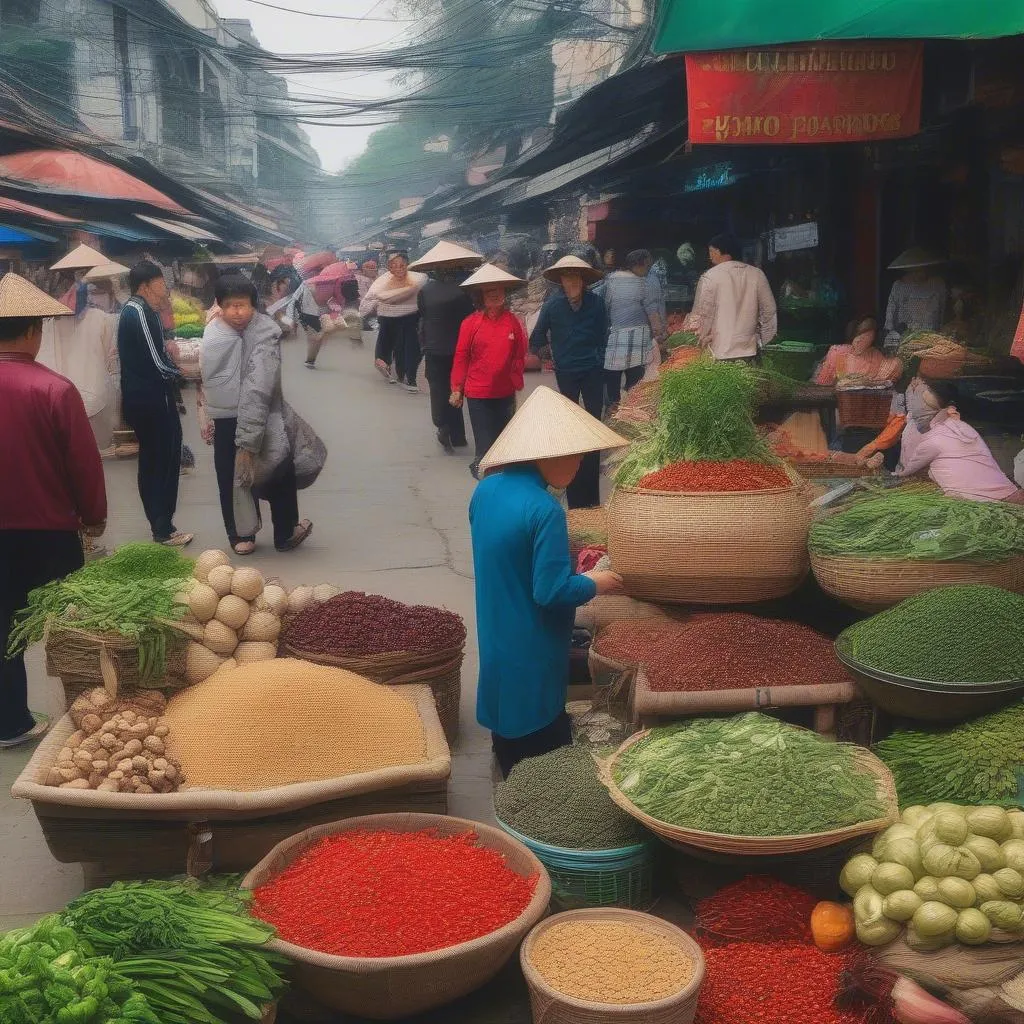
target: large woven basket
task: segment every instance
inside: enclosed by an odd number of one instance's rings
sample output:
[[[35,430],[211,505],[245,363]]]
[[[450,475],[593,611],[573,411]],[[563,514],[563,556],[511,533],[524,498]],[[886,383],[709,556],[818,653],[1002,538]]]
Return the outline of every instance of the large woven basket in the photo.
[[[419,654],[400,652],[359,657],[338,657],[304,650],[285,641],[278,656],[292,657],[318,664],[345,669],[386,685],[422,684],[430,687],[434,697],[439,717],[449,743],[453,743],[458,735],[461,694],[461,671],[464,654],[462,647]]]
[[[746,603],[783,597],[798,588],[808,572],[807,534],[811,518],[808,497],[802,486],[745,492],[713,493],[664,492],[622,487],[615,489],[609,504],[609,552],[612,568],[623,576],[627,592],[633,597],[673,603],[717,604]]]
[[[485,984],[505,965],[531,927],[546,914],[551,895],[549,876],[540,861],[523,845],[499,829],[473,821],[447,816],[413,813],[377,815],[354,818],[309,829],[280,843],[244,877],[242,888],[255,889],[271,880],[325,836],[360,830],[420,831],[429,829],[444,837],[476,831],[479,845],[502,853],[508,867],[524,877],[537,876],[537,886],[529,905],[518,918],[489,935],[432,952],[385,958],[358,958],[333,955],[310,950],[279,939],[268,946],[293,961],[295,985],[309,992],[318,1002],[335,1011],[382,1020],[399,1019],[452,1002]]]
[[[48,674],[61,678],[66,700],[69,706],[82,692],[104,685],[113,695],[122,687],[149,687],[168,691],[184,686],[185,654],[186,640],[168,641],[166,673],[158,680],[141,680],[139,669],[139,651],[137,643],[117,634],[97,634],[52,621],[47,627],[44,644]]]
[[[841,426],[880,430],[886,426],[889,418],[892,404],[893,392],[887,389],[863,389],[836,389],[837,418]]]
[[[653,916],[633,911],[608,908],[570,911],[552,916],[535,927],[527,937],[520,952],[520,963],[529,988],[534,1024],[663,1024],[691,1024],[695,1017],[699,995],[705,972],[704,956],[698,944],[680,928]],[[550,928],[558,924],[584,921],[626,924],[641,928],[665,938],[682,950],[694,963],[694,973],[689,983],[675,995],[643,1004],[621,1005],[592,1003],[568,996],[553,988],[540,974],[531,961],[531,955],[537,941]]]
[[[811,564],[814,576],[822,590],[859,610],[877,612],[893,606],[907,598],[931,589],[952,585],[981,584],[998,587],[1018,593],[1024,593],[1024,557],[1015,557],[1000,562],[988,563],[957,560],[941,561],[862,559],[811,554]]]
[[[899,805],[894,780],[887,766],[867,749],[857,747],[855,754],[857,765],[876,778],[879,798],[887,810],[886,816],[826,832],[797,835],[758,837],[703,832],[674,825],[655,819],[640,809],[619,789],[614,777],[614,769],[618,760],[626,750],[649,735],[649,729],[629,737],[611,757],[599,765],[602,779],[614,802],[656,834],[673,844],[724,854],[750,856],[772,856],[805,852],[834,846],[858,837],[875,834],[899,820]]]

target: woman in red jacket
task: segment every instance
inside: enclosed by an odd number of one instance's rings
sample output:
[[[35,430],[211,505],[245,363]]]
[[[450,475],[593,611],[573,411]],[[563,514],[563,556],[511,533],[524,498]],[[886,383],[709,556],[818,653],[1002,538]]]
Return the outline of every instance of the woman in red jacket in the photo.
[[[462,287],[477,290],[483,308],[465,318],[461,326],[452,368],[450,404],[459,409],[467,398],[475,445],[475,459],[469,468],[477,479],[479,463],[515,413],[515,393],[523,389],[523,375],[528,339],[520,320],[505,307],[508,289],[524,285],[524,281],[490,264],[485,264],[463,283]]]

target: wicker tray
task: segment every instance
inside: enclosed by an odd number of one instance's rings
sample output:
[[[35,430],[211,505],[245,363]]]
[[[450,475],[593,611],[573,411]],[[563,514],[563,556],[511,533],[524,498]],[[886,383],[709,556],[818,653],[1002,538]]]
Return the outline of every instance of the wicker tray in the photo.
[[[534,1024],[671,1024],[690,1024],[694,1019],[705,972],[704,955],[698,944],[680,928],[656,917],[628,910],[609,909],[571,911],[553,916],[535,927],[527,937],[520,952],[520,963],[530,991]],[[536,941],[553,925],[575,921],[609,922],[633,925],[658,934],[683,950],[694,963],[695,970],[692,979],[680,992],[660,1000],[634,1005],[616,1005],[592,1003],[568,996],[552,988],[533,966],[530,957]]]
[[[836,478],[851,479],[874,475],[878,475],[878,471],[862,465],[843,464],[827,460],[812,460],[789,459],[785,460],[805,479],[821,479]]]
[[[528,849],[498,828],[459,818],[421,814],[389,814],[355,818],[311,828],[282,842],[263,858],[246,876],[241,887],[252,890],[272,879],[321,838],[351,830],[382,829],[403,832],[431,829],[443,836],[475,831],[482,846],[501,852],[509,868],[524,876],[537,876],[537,886],[531,901],[520,917],[489,935],[432,952],[385,958],[358,958],[333,955],[310,950],[279,939],[272,941],[268,947],[292,959],[294,984],[310,993],[318,1002],[334,1011],[384,1020],[399,1019],[449,1003],[479,988],[501,970],[530,928],[546,914],[551,895],[550,881],[542,864]]]
[[[426,734],[426,760],[420,764],[349,775],[335,779],[248,792],[201,789],[150,795],[100,792],[46,786],[42,783],[75,726],[67,715],[54,725],[12,787],[13,798],[30,800],[53,857],[63,863],[81,862],[100,865],[106,877],[156,877],[184,872],[189,848],[188,823],[206,822],[213,837],[213,861],[218,871],[246,871],[277,843],[305,827],[354,815],[403,810],[444,811],[447,805],[447,784],[451,771],[451,758],[429,689],[423,686],[403,687],[403,695],[415,703]]]
[[[928,590],[950,585],[983,584],[998,587],[1018,593],[1024,593],[1024,557],[1016,557],[1001,562],[987,563],[964,561],[878,560],[860,559],[812,554],[810,559],[813,573],[821,589],[858,610],[876,612],[891,607],[905,599]]]
[[[803,488],[796,483],[792,487],[743,492],[715,493],[664,492],[622,487],[615,489],[609,504],[609,553],[613,569],[623,576],[629,596],[671,603],[717,604],[746,603],[780,598],[794,591],[808,574],[807,534],[811,518],[809,499]]]
[[[628,748],[649,735],[649,729],[628,738],[611,757],[600,764],[601,777],[613,801],[656,834],[676,845],[724,854],[751,856],[771,856],[804,852],[834,846],[858,837],[877,833],[898,820],[899,806],[894,780],[886,765],[868,750],[859,747],[855,754],[858,765],[874,776],[878,785],[878,796],[888,810],[885,817],[826,832],[797,835],[758,837],[703,832],[669,824],[649,816],[634,804],[619,788],[614,779],[614,765]]]

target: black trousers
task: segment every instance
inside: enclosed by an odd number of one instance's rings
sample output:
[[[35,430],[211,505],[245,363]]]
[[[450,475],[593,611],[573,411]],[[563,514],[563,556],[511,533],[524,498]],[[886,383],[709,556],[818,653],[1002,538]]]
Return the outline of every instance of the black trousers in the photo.
[[[515,412],[515,395],[504,398],[466,398],[474,436],[475,450],[474,466],[476,467],[512,418]]]
[[[622,384],[622,378],[625,377],[625,390],[628,391],[642,379],[646,370],[646,366],[631,367],[623,371],[619,370],[604,370],[606,401],[607,408],[616,405],[621,400]]]
[[[134,432],[139,444],[138,467],[138,488],[146,516],[149,522],[154,540],[166,540],[176,532],[173,521],[176,508],[181,463],[182,431],[179,412],[173,399],[168,394],[163,402],[135,403],[125,400],[123,411],[125,420]]]
[[[414,313],[406,316],[378,318],[379,327],[375,358],[390,365],[394,363],[396,376],[400,382],[415,385],[422,354],[419,343],[418,331],[419,313]]]
[[[571,719],[564,710],[552,723],[537,731],[515,739],[508,739],[492,732],[492,750],[498,762],[503,778],[506,778],[514,766],[521,760],[542,755],[572,743]]]
[[[23,655],[6,656],[8,639],[15,613],[26,606],[30,590],[67,575],[85,564],[81,543],[78,533],[69,531],[0,530],[0,739],[12,739],[30,730],[34,723],[27,702],[27,679]]]
[[[232,547],[241,541],[255,541],[255,536],[240,537],[236,531],[233,504],[233,490],[236,450],[235,439],[237,418],[214,419],[214,460],[222,515],[229,542]],[[296,481],[293,463],[288,462],[271,482],[261,488],[258,495],[269,503],[273,522],[275,547],[281,547],[291,538],[299,521]]]
[[[442,355],[427,353],[425,357],[425,374],[429,387],[432,422],[439,431],[446,430],[453,445],[460,446],[466,444],[466,433],[464,415],[462,409],[451,406],[449,400],[451,389],[451,372],[454,359],[454,355]]]
[[[602,417],[605,385],[604,370],[599,366],[586,371],[556,371],[556,381],[561,394],[577,404],[581,401],[587,412],[598,419]],[[570,509],[600,506],[600,452],[593,452],[584,456],[581,468],[566,490],[567,502]]]

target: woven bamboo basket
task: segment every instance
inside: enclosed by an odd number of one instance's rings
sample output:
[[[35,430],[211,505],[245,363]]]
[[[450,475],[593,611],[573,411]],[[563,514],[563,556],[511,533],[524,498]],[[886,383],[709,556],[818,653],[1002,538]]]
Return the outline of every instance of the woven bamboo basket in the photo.
[[[623,576],[627,592],[635,598],[673,603],[716,604],[747,603],[783,597],[795,590],[808,574],[807,535],[811,517],[807,493],[795,483],[792,487],[743,492],[717,493],[664,492],[622,487],[615,489],[609,504],[609,553],[613,569]]]
[[[280,843],[244,877],[241,888],[254,889],[274,878],[323,837],[356,830],[433,831],[444,837],[476,831],[479,845],[500,852],[509,868],[525,877],[537,876],[537,886],[529,905],[518,918],[489,935],[435,951],[398,957],[362,958],[338,956],[307,949],[279,939],[268,945],[294,962],[293,981],[326,1007],[339,1012],[382,1020],[395,1020],[447,1004],[479,988],[496,975],[515,952],[526,932],[546,914],[552,891],[545,867],[526,847],[498,828],[460,818],[426,814],[388,814],[353,818],[309,829]]]
[[[992,563],[966,561],[872,560],[811,554],[811,565],[815,579],[823,590],[847,604],[862,611],[877,612],[893,606],[907,598],[931,589],[952,585],[981,584],[998,587],[1018,593],[1024,593],[1024,556]]]
[[[887,425],[892,405],[893,391],[886,389],[836,389],[837,418],[842,427],[850,427],[881,430]]]
[[[101,686],[115,695],[121,687],[157,688],[167,692],[184,686],[186,638],[178,642],[168,641],[166,673],[158,680],[141,680],[139,670],[139,652],[137,643],[117,634],[98,634],[50,621],[44,637],[47,671],[61,680],[68,706],[83,692]]]
[[[800,476],[806,479],[820,479],[839,478],[850,479],[873,475],[877,475],[878,470],[873,470],[863,465],[844,464],[829,460],[811,460],[790,459],[786,460]]]
[[[725,854],[748,856],[773,856],[806,852],[838,845],[861,836],[868,836],[881,831],[898,820],[899,806],[894,780],[887,766],[867,749],[856,748],[855,757],[858,766],[876,778],[878,797],[887,810],[886,816],[826,832],[766,837],[757,837],[704,832],[673,825],[651,817],[635,805],[619,788],[614,778],[614,769],[618,760],[627,749],[650,734],[648,729],[629,737],[610,758],[598,763],[602,779],[614,802],[656,834],[674,845]]]
[[[626,1024],[631,1021],[640,1024],[691,1024],[695,1017],[699,995],[705,973],[704,955],[698,944],[680,928],[656,917],[630,910],[606,908],[570,911],[552,916],[535,927],[527,937],[520,951],[520,963],[529,988],[534,1024]],[[694,973],[689,983],[676,994],[656,1001],[627,1005],[593,1003],[565,995],[554,988],[542,977],[530,959],[537,940],[550,928],[558,924],[583,921],[615,923],[631,925],[665,938],[682,950],[694,963]]]
[[[378,683],[389,685],[420,684],[430,686],[446,736],[451,744],[458,735],[461,694],[461,670],[464,654],[463,647],[445,649],[424,654],[397,652],[359,657],[338,657],[306,651],[286,641],[279,648],[279,656],[296,658],[318,664],[346,669]]]

